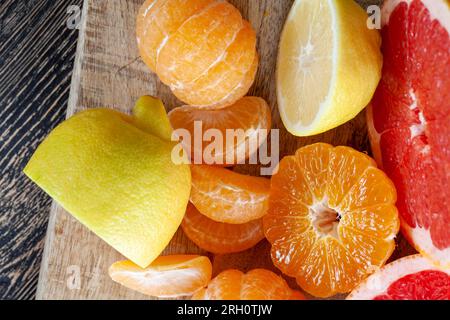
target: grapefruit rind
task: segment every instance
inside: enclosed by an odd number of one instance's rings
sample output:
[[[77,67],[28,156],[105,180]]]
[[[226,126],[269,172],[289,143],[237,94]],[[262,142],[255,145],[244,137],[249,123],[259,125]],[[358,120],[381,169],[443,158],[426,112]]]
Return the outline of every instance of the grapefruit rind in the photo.
[[[365,280],[356,288],[352,292],[346,299],[349,300],[372,300],[376,297],[386,292],[391,284],[397,280],[405,276],[423,271],[442,271],[446,273],[450,276],[450,272],[439,268],[431,264],[429,260],[419,254],[402,258],[391,263],[383,267],[378,271],[370,276]]]
[[[407,238],[414,248],[430,261],[434,265],[438,268],[443,268],[450,271],[450,247],[443,250],[438,249],[433,243],[431,239],[431,234],[429,229],[421,228],[417,227],[412,229],[403,219],[400,219],[401,223],[401,228],[403,235]]]

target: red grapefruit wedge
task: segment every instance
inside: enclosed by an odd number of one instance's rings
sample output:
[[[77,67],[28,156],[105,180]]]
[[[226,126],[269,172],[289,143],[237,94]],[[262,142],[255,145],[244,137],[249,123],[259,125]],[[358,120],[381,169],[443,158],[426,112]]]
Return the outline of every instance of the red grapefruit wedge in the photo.
[[[382,31],[384,62],[382,79],[372,101],[372,105],[368,109],[368,127],[375,158],[394,182],[398,192],[397,206],[401,216],[403,233],[416,249],[436,264],[446,268],[450,267],[450,133],[450,0],[385,0],[382,11],[383,25]]]
[[[450,300],[450,272],[439,269],[429,262],[429,260],[420,255],[413,255],[393,262],[385,266],[362,282],[347,298],[347,300]]]

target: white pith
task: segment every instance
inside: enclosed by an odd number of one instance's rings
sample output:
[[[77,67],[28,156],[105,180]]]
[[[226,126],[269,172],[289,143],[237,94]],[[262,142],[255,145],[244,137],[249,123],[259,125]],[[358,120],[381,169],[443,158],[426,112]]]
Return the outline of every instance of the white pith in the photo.
[[[320,201],[314,201],[313,205],[309,206],[310,219],[315,231],[320,239],[327,236],[331,236],[339,240],[338,232],[339,220],[341,216],[339,212],[335,209],[329,206],[327,197],[323,197],[325,198]],[[324,229],[317,226],[322,223],[324,223],[331,226],[330,230],[322,230]],[[334,216],[334,221],[332,220]]]
[[[347,300],[372,300],[379,295],[384,294],[392,283],[401,278],[407,275],[416,273],[427,270],[431,270],[442,271],[450,275],[448,270],[441,269],[431,264],[427,259],[420,255],[414,255],[412,256],[406,257],[393,262],[385,266],[375,273],[370,276],[355,289],[347,298]]]
[[[422,252],[422,254],[426,256],[435,264],[442,268],[450,269],[450,247],[442,250],[438,248],[433,244],[431,234],[429,229],[421,228],[416,226],[415,228],[411,228],[407,223],[403,223],[403,230],[412,241],[416,244],[418,250]]]

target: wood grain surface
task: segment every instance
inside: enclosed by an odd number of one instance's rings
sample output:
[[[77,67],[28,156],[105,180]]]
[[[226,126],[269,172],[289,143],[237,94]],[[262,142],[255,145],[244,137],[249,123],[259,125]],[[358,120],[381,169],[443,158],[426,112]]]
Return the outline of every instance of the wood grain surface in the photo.
[[[35,295],[51,200],[48,196],[22,174],[22,169],[40,142],[65,116],[78,34],[77,30],[67,28],[66,22],[68,18],[67,9],[69,5],[81,5],[82,0],[1,0],[0,5],[0,299],[33,299]]]

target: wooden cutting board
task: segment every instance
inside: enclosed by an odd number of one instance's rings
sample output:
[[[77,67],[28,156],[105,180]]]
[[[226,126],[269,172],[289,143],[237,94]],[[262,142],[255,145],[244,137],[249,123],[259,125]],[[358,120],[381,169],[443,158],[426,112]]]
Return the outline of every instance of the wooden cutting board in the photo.
[[[135,39],[135,16],[143,0],[84,0],[83,13],[71,90],[67,113],[68,117],[86,108],[107,107],[129,113],[136,100],[142,95],[150,94],[162,98],[167,108],[170,109],[182,105],[145,65],[140,60]],[[149,299],[111,281],[106,270],[114,262],[124,258],[68,214],[55,202],[51,209],[47,236],[37,292],[37,299]],[[274,75],[276,65],[277,47],[281,30],[293,0],[233,0],[232,2],[252,24],[258,35],[258,50],[261,57],[261,62],[255,83],[248,95],[262,96],[272,108],[274,128],[281,128],[280,137],[282,144],[280,148],[281,156],[292,154],[299,147],[320,141],[338,145],[349,145],[361,151],[370,151],[363,113],[352,121],[341,127],[321,135],[308,138],[296,138],[286,132],[282,124],[277,109]],[[269,268],[279,273],[270,262],[268,242],[263,241],[256,247],[244,253],[221,256],[209,255],[213,263],[215,274],[227,268],[238,268],[245,271],[257,267]],[[207,254],[198,248],[184,236],[180,229],[164,253],[168,254],[185,253],[193,254],[198,253]],[[239,172],[257,173],[257,168],[246,166],[237,168]],[[363,4],[380,2],[379,1],[359,1]],[[296,287],[295,281],[288,279],[291,286]]]

